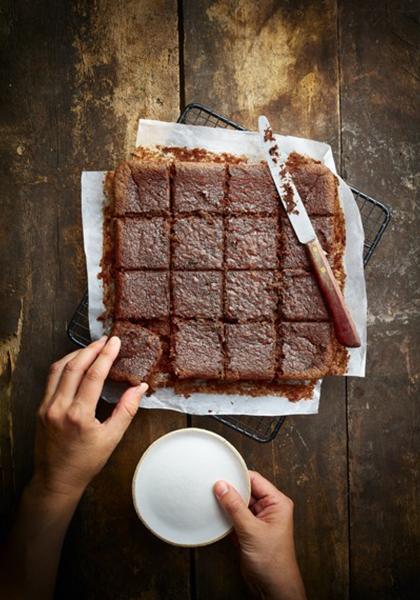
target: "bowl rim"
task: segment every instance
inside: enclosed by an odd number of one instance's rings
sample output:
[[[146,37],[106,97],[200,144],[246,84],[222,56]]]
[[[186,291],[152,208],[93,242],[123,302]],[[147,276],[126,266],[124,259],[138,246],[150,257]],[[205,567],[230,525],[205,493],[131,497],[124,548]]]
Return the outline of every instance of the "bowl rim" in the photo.
[[[216,438],[228,447],[238,459],[243,471],[246,475],[248,491],[246,503],[248,506],[251,496],[251,481],[249,471],[245,461],[240,453],[229,441],[219,434],[203,428],[191,427],[186,427],[173,430],[161,436],[152,442],[147,448],[142,455],[136,466],[132,480],[132,497],[133,503],[137,516],[146,528],[154,535],[161,540],[173,546],[179,547],[192,548],[206,546],[214,543],[226,537],[233,529],[233,525],[224,533],[209,540],[196,544],[189,544],[174,542],[157,533],[145,520],[142,516],[136,500],[135,487],[141,465],[152,447],[159,443],[164,439],[181,433],[188,434],[198,432]]]

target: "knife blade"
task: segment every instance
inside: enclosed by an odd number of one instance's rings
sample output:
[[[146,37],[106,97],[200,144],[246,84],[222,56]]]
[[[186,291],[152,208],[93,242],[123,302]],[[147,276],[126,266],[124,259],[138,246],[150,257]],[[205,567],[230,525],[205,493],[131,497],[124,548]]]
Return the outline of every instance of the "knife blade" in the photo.
[[[294,231],[300,243],[305,246],[320,289],[328,309],[332,317],[337,338],[340,343],[347,347],[360,347],[361,343],[354,322],[346,305],[341,291],[332,271],[327,258],[322,248],[292,177],[283,158],[269,122],[264,115],[258,118],[258,126],[265,158],[281,201]]]

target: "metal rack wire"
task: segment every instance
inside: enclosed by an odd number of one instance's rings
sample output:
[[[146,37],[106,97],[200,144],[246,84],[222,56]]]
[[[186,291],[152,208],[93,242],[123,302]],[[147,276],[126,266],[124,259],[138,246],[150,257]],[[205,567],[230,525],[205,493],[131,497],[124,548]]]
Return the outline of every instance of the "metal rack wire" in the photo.
[[[365,235],[364,266],[368,263],[383,235],[391,217],[390,209],[382,203],[352,187],[351,188],[361,214]],[[286,417],[266,417],[234,415],[214,415],[208,418],[214,419],[258,442],[268,442],[274,439]],[[198,103],[192,103],[187,106],[179,117],[178,122],[187,124],[229,128],[244,130],[242,126]],[[73,342],[81,347],[91,343],[88,318],[88,296],[87,291],[71,319],[67,331],[68,335]]]

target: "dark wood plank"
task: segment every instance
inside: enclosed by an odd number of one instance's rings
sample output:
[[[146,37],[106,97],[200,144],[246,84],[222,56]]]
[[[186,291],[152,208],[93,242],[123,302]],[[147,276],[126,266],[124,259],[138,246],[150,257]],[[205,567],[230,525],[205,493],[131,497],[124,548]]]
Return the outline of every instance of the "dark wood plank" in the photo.
[[[339,132],[336,9],[334,1],[285,3],[268,1],[238,3],[221,0],[217,2],[187,0],[184,4],[184,66],[186,102],[199,101],[255,130],[258,114],[265,113],[277,131],[328,141],[338,151]],[[273,444],[263,445],[251,441],[208,419],[193,418],[193,423],[216,430],[234,443],[249,464],[272,480],[295,500],[297,547],[309,595],[318,598],[346,598],[348,587],[346,433],[345,380],[325,381],[319,415],[310,417],[290,417]],[[199,549],[196,554],[198,598],[244,598],[245,594],[234,551],[226,541],[211,548]]]
[[[16,320],[6,320],[11,315],[7,315],[3,324],[5,327],[16,325],[16,331],[9,334],[4,334],[0,343],[0,537],[6,532],[10,518],[9,512],[14,500],[15,486],[13,467],[13,452],[14,446],[11,398],[12,398],[12,376],[20,349],[22,330],[22,310],[20,310]]]
[[[248,127],[256,129],[258,115],[263,111],[278,131],[328,142],[337,148],[339,128],[338,101],[336,10],[334,0],[284,2],[273,0],[264,0],[257,3],[248,1],[240,3],[221,0],[215,2],[186,0],[184,9],[185,31],[185,79],[186,101],[202,102]]]
[[[10,510],[13,499],[13,480],[18,496],[31,471],[35,408],[40,400],[49,363],[72,347],[66,338],[65,328],[86,286],[80,216],[80,170],[109,168],[126,156],[134,141],[137,118],[142,115],[170,120],[177,117],[179,102],[177,9],[176,0],[144,0],[135,3],[99,2],[2,2],[5,24],[1,30],[3,54],[2,71],[1,141],[2,195],[0,254],[3,292],[0,299],[1,331],[2,408],[0,413],[2,465],[2,510]],[[162,433],[185,424],[185,416],[172,413],[141,411],[119,448],[102,473],[89,488],[74,521],[67,544],[59,582],[60,596],[139,598],[189,598],[189,553],[165,545],[152,538],[140,525],[131,506],[130,485],[134,467],[145,447]]]
[[[347,179],[362,189],[392,206],[393,214],[391,225],[367,270],[369,305],[369,347],[366,379],[349,381],[349,428],[351,547],[351,597],[391,599],[417,597],[419,588],[418,559],[420,552],[420,525],[418,517],[419,479],[418,467],[419,411],[419,335],[420,329],[418,256],[419,252],[419,218],[415,179],[419,154],[418,73],[419,15],[414,3],[405,1],[383,3],[341,2],[340,16],[343,142],[343,164]]]

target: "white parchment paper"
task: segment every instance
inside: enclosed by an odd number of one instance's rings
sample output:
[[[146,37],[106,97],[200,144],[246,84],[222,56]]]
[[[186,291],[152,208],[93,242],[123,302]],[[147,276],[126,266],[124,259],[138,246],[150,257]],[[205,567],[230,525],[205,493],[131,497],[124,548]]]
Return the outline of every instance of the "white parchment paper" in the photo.
[[[321,384],[319,380],[310,399],[291,402],[285,397],[276,396],[250,397],[237,395],[196,393],[187,398],[176,395],[172,389],[164,388],[158,390],[152,395],[142,400],[142,407],[170,409],[191,414],[228,414],[269,415],[312,414],[318,412]],[[352,193],[347,184],[339,178],[339,199],[344,212],[346,225],[346,244],[344,263],[346,273],[345,298],[348,307],[355,321],[362,343],[361,348],[349,349],[350,358],[346,375],[364,376],[366,355],[366,321],[367,305],[363,264],[363,251],[364,235],[360,214]],[[153,148],[157,146],[199,148],[218,153],[226,152],[236,155],[245,155],[251,160],[264,160],[257,133],[179,124],[147,120],[140,120],[137,135],[136,146]],[[88,280],[89,302],[89,321],[92,338],[96,338],[103,334],[103,323],[97,319],[104,312],[102,280],[98,278],[102,253],[103,231],[103,210],[105,199],[103,192],[104,172],[83,172],[82,177],[82,217]],[[331,147],[320,142],[289,136],[275,135],[284,156],[295,151],[321,161],[337,175]],[[127,385],[108,381],[103,395],[109,402],[115,402]]]

